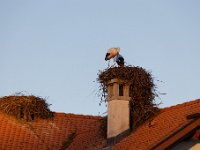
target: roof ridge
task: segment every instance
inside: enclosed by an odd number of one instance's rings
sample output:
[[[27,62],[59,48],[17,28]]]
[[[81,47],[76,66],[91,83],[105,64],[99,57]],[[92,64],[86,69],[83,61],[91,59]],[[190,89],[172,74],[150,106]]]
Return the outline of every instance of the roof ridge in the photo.
[[[68,117],[72,118],[70,117],[77,118],[92,119],[99,119],[97,120],[104,118],[103,116],[97,116],[91,115],[77,114],[71,113],[57,112],[53,112],[55,113],[55,116],[61,117],[59,116]]]
[[[187,105],[190,105],[194,103],[200,103],[200,99],[194,99],[196,100],[189,101],[183,102],[185,103],[180,103],[175,105],[163,108],[161,108],[161,111],[166,111],[170,109],[175,109],[183,107]]]

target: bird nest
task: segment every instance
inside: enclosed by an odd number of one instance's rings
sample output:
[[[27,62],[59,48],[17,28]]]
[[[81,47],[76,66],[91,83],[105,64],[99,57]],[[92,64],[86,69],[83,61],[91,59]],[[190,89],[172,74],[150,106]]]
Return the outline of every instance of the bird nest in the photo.
[[[100,104],[105,101],[106,103],[107,99],[107,84],[111,79],[115,79],[116,78],[124,81],[130,85],[129,91],[129,95],[131,98],[130,102],[131,118],[130,118],[132,123],[131,125],[132,129],[137,127],[153,116],[159,111],[158,104],[157,105],[154,98],[158,96],[156,92],[156,87],[153,81],[152,74],[141,67],[129,66],[125,66],[127,67],[112,67],[99,72],[97,81],[100,83],[100,95],[101,99]]]
[[[49,108],[49,104],[47,104],[45,99],[30,95],[32,96],[7,96],[0,98],[0,111],[13,116],[17,118],[18,119],[22,119],[26,121],[31,121],[39,118],[43,119],[47,119],[53,117],[53,112],[51,112]]]

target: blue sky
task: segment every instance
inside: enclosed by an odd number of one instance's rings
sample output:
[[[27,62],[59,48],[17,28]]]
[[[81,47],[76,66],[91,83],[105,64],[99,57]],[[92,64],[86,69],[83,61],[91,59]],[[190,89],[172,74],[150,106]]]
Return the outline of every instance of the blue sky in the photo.
[[[140,66],[152,72],[159,92],[168,94],[159,97],[156,101],[164,103],[159,107],[165,107],[192,100],[200,97],[199,87],[200,83],[200,63],[199,59],[200,53],[200,1],[196,0],[170,0],[166,1],[160,0],[129,0],[125,1],[113,0],[103,0],[99,1],[89,0],[36,0],[32,1],[28,0],[0,0],[0,66],[1,70],[0,75],[0,96],[4,96],[23,91],[28,94],[32,94],[46,98],[48,103],[52,104],[50,108],[54,111],[79,114],[102,115],[106,110],[105,104],[98,106],[100,99],[96,94],[98,91],[98,85],[96,81],[98,71],[107,68],[107,62],[104,61],[105,54],[110,47],[120,47],[126,62],[131,65]]]

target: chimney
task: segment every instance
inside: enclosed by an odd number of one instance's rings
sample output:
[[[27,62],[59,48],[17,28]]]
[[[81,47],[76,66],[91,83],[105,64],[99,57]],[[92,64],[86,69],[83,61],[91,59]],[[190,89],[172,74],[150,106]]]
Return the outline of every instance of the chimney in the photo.
[[[131,98],[129,96],[129,87],[130,85],[126,82],[122,80],[115,78],[117,79],[112,79],[107,83],[108,95],[108,99],[107,97],[108,103],[108,111],[107,130],[107,138],[109,139],[117,136],[124,132],[129,130],[130,128],[130,111],[129,102]]]

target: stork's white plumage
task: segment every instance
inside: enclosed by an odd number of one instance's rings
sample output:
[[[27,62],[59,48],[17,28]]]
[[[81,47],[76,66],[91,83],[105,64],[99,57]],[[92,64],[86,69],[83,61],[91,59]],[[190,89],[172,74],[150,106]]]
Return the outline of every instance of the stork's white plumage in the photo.
[[[120,48],[112,48],[108,49],[108,52],[106,54],[105,59],[106,61],[112,59],[113,57],[114,61],[119,65],[117,66],[121,66],[120,67],[124,66],[124,57],[123,59],[122,55],[119,54],[120,50]]]

